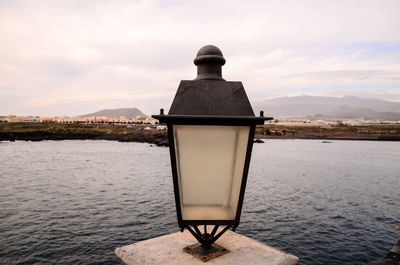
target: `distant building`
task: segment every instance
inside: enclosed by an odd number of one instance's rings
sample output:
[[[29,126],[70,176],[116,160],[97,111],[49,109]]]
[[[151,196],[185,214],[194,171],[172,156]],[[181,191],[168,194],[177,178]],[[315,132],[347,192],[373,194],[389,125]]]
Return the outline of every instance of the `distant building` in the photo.
[[[119,117],[114,117],[110,118],[102,116],[100,117],[72,117],[62,116],[50,117],[28,116],[22,116],[11,115],[7,116],[0,116],[0,121],[7,122],[41,122],[46,123],[46,122],[69,123],[79,123],[96,124],[100,123],[101,124],[145,124],[152,125],[156,124],[157,120],[150,117],[142,116],[138,116],[134,118],[130,119],[123,116]]]
[[[6,117],[5,120],[7,122],[13,123],[14,122],[41,122],[41,118],[38,116],[22,116],[10,115]]]

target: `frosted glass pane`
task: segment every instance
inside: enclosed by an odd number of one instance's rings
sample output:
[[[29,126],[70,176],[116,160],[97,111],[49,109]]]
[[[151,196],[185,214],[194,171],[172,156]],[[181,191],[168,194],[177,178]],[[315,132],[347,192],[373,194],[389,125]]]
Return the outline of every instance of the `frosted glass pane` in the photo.
[[[249,126],[214,126],[192,125],[173,125],[177,163],[178,179],[178,183],[180,187],[180,197],[183,220],[232,220],[235,218],[243,171],[245,160],[249,131]]]

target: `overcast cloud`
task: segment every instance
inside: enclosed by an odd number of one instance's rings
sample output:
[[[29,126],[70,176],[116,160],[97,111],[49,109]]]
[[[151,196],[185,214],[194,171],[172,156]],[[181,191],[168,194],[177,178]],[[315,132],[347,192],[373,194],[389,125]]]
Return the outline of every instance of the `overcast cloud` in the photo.
[[[379,0],[375,1],[242,1],[91,1],[87,0],[47,1],[0,1],[0,115],[14,114],[21,115],[31,114],[44,116],[65,115],[76,115],[96,111],[104,108],[137,107],[147,114],[157,113],[160,107],[168,109],[181,79],[194,79],[196,71],[193,60],[199,48],[207,44],[214,44],[221,49],[227,62],[223,69],[224,79],[243,81],[246,91],[252,101],[276,97],[305,94],[338,96],[353,95],[400,101],[400,1]]]

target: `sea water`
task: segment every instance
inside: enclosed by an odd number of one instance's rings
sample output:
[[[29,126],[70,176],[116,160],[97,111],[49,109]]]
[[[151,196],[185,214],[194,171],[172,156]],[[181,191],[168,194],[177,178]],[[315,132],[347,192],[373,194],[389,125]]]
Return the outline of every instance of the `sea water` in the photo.
[[[179,231],[177,225],[168,148],[152,146],[145,143],[123,143],[112,141],[76,141],[0,142],[0,264],[121,264],[112,251],[118,247],[154,237]],[[262,144],[254,145],[241,221],[237,232],[300,257],[300,264],[379,264],[400,235],[393,227],[400,224],[400,142],[356,141],[332,141],[326,144],[319,140],[269,140]]]

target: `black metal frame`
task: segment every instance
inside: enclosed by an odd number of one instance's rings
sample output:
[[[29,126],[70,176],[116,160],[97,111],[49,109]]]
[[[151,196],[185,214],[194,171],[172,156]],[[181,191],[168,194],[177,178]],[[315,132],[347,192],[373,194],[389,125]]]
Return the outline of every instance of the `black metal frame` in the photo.
[[[166,123],[168,127],[168,134],[170,154],[175,199],[178,223],[178,224],[182,232],[185,228],[206,248],[210,247],[220,236],[230,228],[234,231],[238,227],[240,220],[248,174],[252,150],[256,124],[264,124],[264,121],[273,119],[269,117],[241,116],[210,116],[188,115],[163,115],[163,111],[161,111],[160,115],[154,115],[151,117],[158,119],[162,123]],[[233,220],[183,220],[180,199],[176,158],[174,134],[173,125],[204,125],[235,126],[249,126],[249,132],[244,167],[242,175],[242,179],[236,212],[235,219]],[[211,234],[206,233],[206,225],[214,225],[214,228]],[[197,228],[198,225],[205,225],[205,232],[203,235]],[[226,226],[219,234],[215,236],[216,231],[221,224]]]
[[[229,126],[240,125],[244,126],[255,125],[260,124],[258,125],[264,124],[264,120],[272,120],[272,117],[267,117],[259,116],[261,117],[249,116],[227,116],[205,115],[167,115],[161,114],[159,115],[152,115],[153,118],[158,119],[162,123],[167,123],[167,125],[171,124],[175,125],[224,125]],[[163,113],[163,110],[159,112]]]
[[[215,241],[231,227],[231,225],[228,225],[217,234],[216,233],[219,227],[219,225],[215,225],[211,233],[211,234],[207,232],[207,225],[204,225],[204,233],[201,233],[197,225],[192,225],[193,229],[188,225],[184,227],[198,240],[198,241],[204,248],[209,249]]]

